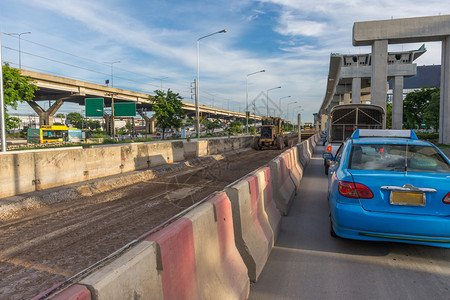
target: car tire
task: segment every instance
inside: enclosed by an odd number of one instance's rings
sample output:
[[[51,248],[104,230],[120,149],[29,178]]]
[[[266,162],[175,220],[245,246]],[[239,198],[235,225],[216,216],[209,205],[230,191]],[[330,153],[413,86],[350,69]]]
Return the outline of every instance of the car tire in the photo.
[[[335,238],[338,238],[339,237],[336,233],[333,228],[333,225],[330,217],[330,235]]]
[[[329,167],[328,165],[325,165],[325,174],[328,175]]]
[[[255,150],[261,150],[262,147],[260,145],[260,139],[259,137],[255,137],[254,139],[254,143],[253,145]]]
[[[278,150],[282,150],[284,147],[284,143],[283,139],[279,138],[277,138],[276,141],[277,148]]]

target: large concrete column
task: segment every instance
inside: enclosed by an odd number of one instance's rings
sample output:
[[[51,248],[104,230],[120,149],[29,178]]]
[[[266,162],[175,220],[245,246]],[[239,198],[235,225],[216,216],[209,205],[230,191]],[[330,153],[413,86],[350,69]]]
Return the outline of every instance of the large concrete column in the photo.
[[[352,80],[352,101],[350,101],[354,104],[358,104],[361,103],[361,78],[357,77],[354,77]]]
[[[372,45],[372,66],[371,89],[371,103],[374,104],[379,105],[386,109],[387,87],[386,85],[387,81],[387,74],[388,66],[387,62],[388,48],[388,40],[375,40]]]
[[[450,85],[450,36],[448,36],[442,41],[441,76],[440,99],[440,114],[439,137],[439,143],[450,144],[450,95],[449,91]]]
[[[61,99],[58,99],[51,105],[47,111],[45,111],[35,102],[27,102],[38,115],[39,116],[40,126],[45,125],[53,125],[53,117],[54,115],[62,105],[65,102]]]
[[[343,104],[350,104],[351,102],[351,98],[350,93],[345,93],[343,99],[344,97]]]
[[[105,132],[106,130],[107,134],[112,135],[111,126],[111,116],[107,115],[109,114],[104,113],[105,125]]]
[[[393,79],[393,92],[392,115],[392,129],[402,129],[403,117],[403,94],[404,80],[403,76],[395,76]]]
[[[327,127],[328,116],[329,115],[323,114],[321,116],[321,122],[320,127],[321,131],[323,131],[328,128]]]

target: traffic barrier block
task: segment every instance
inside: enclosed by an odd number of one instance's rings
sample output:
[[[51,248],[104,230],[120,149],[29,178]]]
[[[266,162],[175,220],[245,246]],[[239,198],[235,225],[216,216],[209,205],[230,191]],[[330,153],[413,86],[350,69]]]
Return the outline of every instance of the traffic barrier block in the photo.
[[[306,166],[309,162],[310,158],[310,154],[309,150],[308,143],[309,142],[305,141],[303,142],[302,143],[302,150],[304,151],[302,151],[304,162],[305,160],[305,164]]]
[[[273,197],[272,184],[271,172],[269,167],[262,167],[254,172],[254,175],[257,176],[260,196],[263,200],[264,206],[264,210],[268,221],[273,233],[273,241],[276,242],[281,226],[281,216],[279,211],[276,207],[275,201]]]
[[[92,299],[91,294],[87,287],[82,285],[77,284],[72,286],[71,286],[59,293],[52,296],[51,297],[52,300],[90,300]],[[36,300],[41,298],[49,292],[58,287],[61,283],[60,283],[47,290],[32,298],[31,300]]]
[[[312,139],[308,139],[309,153],[310,151],[309,155],[310,153],[310,158],[312,158],[314,149],[314,145],[313,144]]]
[[[121,147],[117,146],[113,146],[111,147],[89,148],[83,149],[84,154],[85,174],[86,174],[84,180],[88,180],[112,175],[120,174],[122,171],[121,167],[122,163]],[[71,169],[67,169],[68,173],[73,171]],[[73,182],[78,182],[74,180]]]
[[[183,217],[159,232],[152,235],[145,240],[157,243],[160,254],[158,264],[162,280],[163,294],[163,299],[247,299],[249,294],[249,280],[247,274],[247,269],[239,254],[234,241],[233,222],[230,202],[225,193],[221,192],[214,195],[206,202],[194,209]]]
[[[42,151],[35,153],[35,162],[36,190],[46,189],[85,180],[85,176],[84,173],[86,169],[84,153],[82,149],[69,150]]]
[[[28,152],[29,153],[22,152],[17,154],[6,153],[0,155],[0,198],[11,196],[22,193],[34,192],[36,188],[33,183],[35,179],[35,166],[34,153]]]
[[[303,142],[296,145],[298,158],[300,164],[303,170],[306,167],[307,163],[307,161],[304,155],[305,149],[304,151],[304,146]]]
[[[162,286],[162,281],[158,266],[158,245],[153,242],[143,241],[133,247],[118,258],[109,264],[82,280],[80,284],[86,285],[92,292],[93,298],[98,300],[131,299],[163,299]]]
[[[308,163],[311,158],[312,157],[311,144],[310,140],[309,139],[305,141],[307,155]]]
[[[289,175],[289,172],[284,161],[284,157],[279,156],[268,163],[272,175],[273,181],[273,196],[275,200],[277,207],[283,215],[287,215],[290,207],[295,196],[296,187],[293,181]]]
[[[289,163],[286,165],[288,165],[291,177],[294,182],[296,186],[296,194],[299,190],[300,186],[300,182],[302,178],[303,173],[302,170],[297,167],[297,162],[295,153],[293,148],[291,148],[285,155],[285,161]]]
[[[274,243],[273,232],[264,209],[264,205],[259,188],[258,176],[250,175],[233,183],[225,188],[226,193],[231,202],[233,213],[233,222],[235,235],[236,245],[248,269],[248,274],[251,281],[256,283],[266,263]]]

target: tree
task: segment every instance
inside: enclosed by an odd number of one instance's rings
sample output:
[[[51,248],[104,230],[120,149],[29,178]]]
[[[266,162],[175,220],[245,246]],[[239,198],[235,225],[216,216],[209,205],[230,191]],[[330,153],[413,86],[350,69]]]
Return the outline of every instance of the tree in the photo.
[[[6,63],[2,68],[3,76],[4,101],[5,111],[5,123],[7,131],[14,128],[17,128],[20,121],[20,119],[14,117],[10,117],[8,113],[8,107],[15,109],[17,109],[17,104],[26,101],[33,101],[35,91],[39,88],[35,85],[30,77],[24,77],[20,75],[20,70],[8,67],[10,65]]]
[[[440,108],[440,92],[439,88],[436,88],[436,90],[431,96],[431,100],[425,110],[423,114],[424,123],[429,127],[433,128],[435,132],[437,132],[439,128]]]
[[[101,122],[98,120],[92,120],[88,119],[86,123],[87,123],[87,127],[91,130],[96,130],[101,129]]]
[[[72,112],[68,114],[67,114],[66,118],[74,127],[79,128],[80,128],[81,130],[83,121],[82,120],[83,118],[81,114],[76,112]]]
[[[229,135],[233,135],[237,133],[241,133],[242,131],[242,123],[238,121],[234,121],[230,123],[226,129]]]
[[[205,118],[204,123],[206,130],[207,135],[209,130],[211,134],[214,132],[214,129],[218,129],[222,127],[221,123],[218,120],[210,121],[206,119]]]
[[[390,102],[389,101],[386,105],[386,128],[391,129],[392,127],[392,103]]]
[[[163,91],[159,90],[154,91],[156,94],[156,96],[150,96],[149,99],[153,104],[153,111],[155,112],[156,120],[156,126],[161,128],[163,133],[162,137],[164,140],[165,130],[169,128],[174,128],[179,129],[182,125],[182,121],[185,117],[185,112],[182,107],[181,97],[178,93],[174,93],[168,88],[167,93]]]
[[[412,129],[416,129],[420,128],[424,120],[424,114],[432,99],[432,95],[436,93],[440,94],[439,88],[435,87],[424,87],[422,89],[408,93],[403,103],[404,107],[404,120],[406,123],[406,127]]]

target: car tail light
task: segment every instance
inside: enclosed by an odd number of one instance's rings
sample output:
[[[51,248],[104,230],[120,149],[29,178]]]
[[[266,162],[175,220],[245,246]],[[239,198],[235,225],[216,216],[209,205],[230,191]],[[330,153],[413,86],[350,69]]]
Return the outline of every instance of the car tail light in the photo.
[[[450,204],[450,192],[443,198],[442,202],[445,204]]]
[[[333,147],[329,146],[327,148],[327,152],[331,152],[332,148]]]
[[[338,189],[340,194],[345,197],[354,198],[370,199],[373,198],[373,194],[371,190],[366,186],[362,184],[358,183],[349,182],[343,181],[339,181],[338,184]],[[450,203],[450,192],[449,194],[449,205]]]

